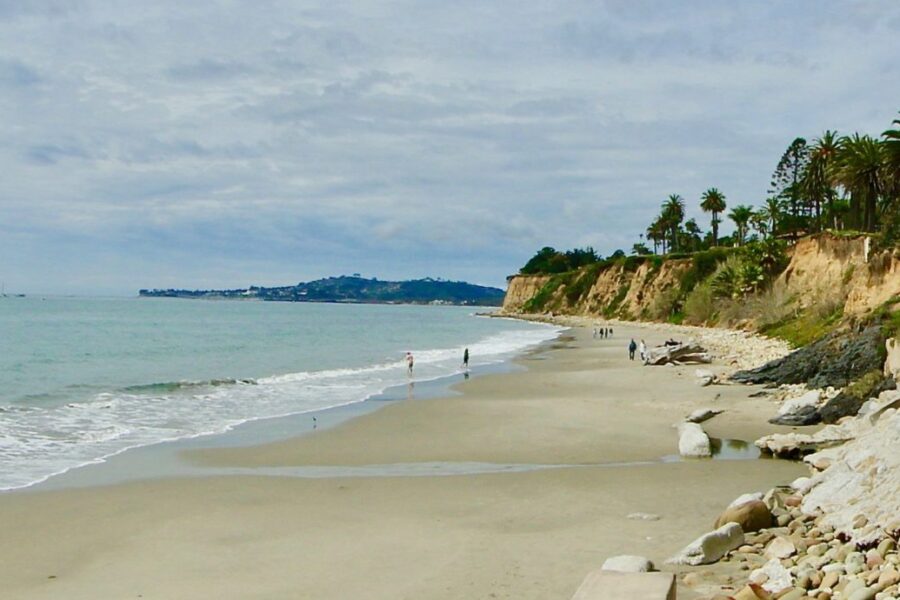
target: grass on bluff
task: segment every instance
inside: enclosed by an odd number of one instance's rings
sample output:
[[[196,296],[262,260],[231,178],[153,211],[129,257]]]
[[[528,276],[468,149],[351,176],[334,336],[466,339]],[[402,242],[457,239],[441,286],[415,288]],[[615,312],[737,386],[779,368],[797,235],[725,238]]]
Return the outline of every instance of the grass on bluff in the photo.
[[[842,321],[843,313],[843,307],[839,305],[828,311],[820,307],[813,307],[799,314],[761,328],[761,333],[787,341],[795,349],[817,341],[838,328]]]

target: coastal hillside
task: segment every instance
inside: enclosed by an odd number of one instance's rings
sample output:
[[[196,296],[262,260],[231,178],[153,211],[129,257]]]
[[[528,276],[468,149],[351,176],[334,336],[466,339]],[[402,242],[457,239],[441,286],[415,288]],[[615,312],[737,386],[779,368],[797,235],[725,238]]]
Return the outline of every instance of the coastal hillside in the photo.
[[[326,278],[291,286],[273,287],[252,286],[244,289],[218,290],[143,289],[138,292],[141,297],[161,297],[199,299],[227,299],[300,302],[380,303],[393,304],[442,304],[492,306],[500,306],[504,296],[503,290],[469,283],[429,278],[406,281],[384,281],[373,278],[369,279],[354,275]]]
[[[819,316],[836,324],[847,319],[862,319],[900,296],[900,257],[894,249],[876,250],[871,236],[862,235],[848,236],[823,233],[803,238],[785,249],[782,257],[770,256],[762,259],[781,264],[771,272],[770,281],[753,289],[723,289],[733,270],[739,270],[747,257],[746,249],[719,249],[678,257],[625,257],[584,266],[572,271],[555,274],[518,274],[510,277],[502,308],[505,313],[567,314],[631,320],[663,321],[702,325],[736,326],[766,332],[797,318]]]

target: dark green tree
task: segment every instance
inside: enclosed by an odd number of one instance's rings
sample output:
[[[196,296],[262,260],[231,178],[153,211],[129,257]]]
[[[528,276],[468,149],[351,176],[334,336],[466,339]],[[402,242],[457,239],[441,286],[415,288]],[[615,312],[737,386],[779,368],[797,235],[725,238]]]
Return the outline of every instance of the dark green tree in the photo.
[[[720,222],[719,215],[726,210],[726,197],[716,188],[711,188],[702,194],[701,203],[701,209],[705,212],[711,213],[712,243],[713,246],[717,245],[718,239],[718,226]]]
[[[809,150],[805,139],[798,137],[792,142],[779,161],[771,180],[769,194],[779,199],[787,209],[787,230],[792,233],[804,229],[806,225],[803,213],[806,208],[803,197],[801,182],[804,176],[809,159]]]

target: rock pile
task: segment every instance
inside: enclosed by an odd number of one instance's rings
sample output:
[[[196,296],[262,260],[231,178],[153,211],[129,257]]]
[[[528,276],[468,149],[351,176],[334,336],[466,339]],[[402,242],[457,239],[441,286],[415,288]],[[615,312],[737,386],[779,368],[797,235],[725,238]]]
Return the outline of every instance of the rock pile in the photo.
[[[764,504],[774,525],[745,535],[742,544],[725,555],[724,561],[738,564],[741,570],[750,572],[745,585],[717,584],[718,591],[705,596],[703,600],[797,600],[811,598],[822,600],[894,600],[900,596],[900,557],[895,536],[882,530],[878,538],[851,538],[837,530],[821,511],[806,512],[799,507],[805,500],[798,489],[775,489],[766,494]],[[801,478],[793,486],[802,490],[809,484],[807,478]],[[696,585],[697,578],[686,576],[683,581],[690,586]],[[856,515],[857,524],[865,528],[866,516]]]

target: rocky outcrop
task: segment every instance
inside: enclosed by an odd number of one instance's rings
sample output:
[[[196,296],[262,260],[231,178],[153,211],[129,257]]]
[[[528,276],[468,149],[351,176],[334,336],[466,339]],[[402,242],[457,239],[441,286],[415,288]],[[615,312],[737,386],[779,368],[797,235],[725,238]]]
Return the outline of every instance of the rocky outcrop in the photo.
[[[813,478],[816,484],[803,500],[802,508],[805,512],[822,511],[826,515],[824,521],[857,542],[871,535],[884,537],[884,532],[900,533],[900,452],[900,414],[896,409],[900,396],[897,391],[888,391],[881,394],[865,416],[852,420],[854,439],[839,447],[824,450],[805,459],[809,464],[827,467]],[[858,515],[866,515],[865,523],[857,519]]]
[[[871,370],[882,371],[882,359],[881,351],[883,336],[880,326],[871,326],[859,331],[846,329],[832,333],[818,341],[803,347],[782,358],[775,360],[755,369],[735,373],[731,378],[737,382],[757,384],[789,384],[806,383],[810,388],[843,387]]]

